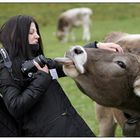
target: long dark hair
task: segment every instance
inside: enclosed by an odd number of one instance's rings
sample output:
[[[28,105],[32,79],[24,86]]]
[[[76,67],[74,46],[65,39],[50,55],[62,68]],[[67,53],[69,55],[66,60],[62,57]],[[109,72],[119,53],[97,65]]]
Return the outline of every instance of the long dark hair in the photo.
[[[6,49],[12,62],[12,64],[13,74],[16,75],[22,82],[23,77],[23,73],[22,75],[20,68],[21,68],[21,63],[26,60],[30,59],[36,56],[33,56],[33,54],[31,50],[31,47],[28,46],[29,42],[28,41],[28,36],[31,23],[34,22],[36,26],[37,30],[37,32],[40,37],[38,41],[39,45],[39,49],[37,54],[35,55],[43,54],[43,47],[41,38],[38,25],[36,21],[35,21],[33,17],[25,15],[17,15],[19,16],[14,16],[12,17],[3,24],[0,30],[0,41],[5,49]]]

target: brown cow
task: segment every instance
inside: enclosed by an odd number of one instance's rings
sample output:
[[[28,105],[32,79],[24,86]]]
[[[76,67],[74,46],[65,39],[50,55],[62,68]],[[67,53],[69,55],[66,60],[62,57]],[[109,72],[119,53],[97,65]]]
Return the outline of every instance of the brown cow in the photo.
[[[122,111],[114,108],[111,108],[100,105],[96,103],[96,112],[97,118],[99,125],[99,132],[100,132],[99,136],[107,137],[108,136],[115,136],[115,132],[117,124],[118,124],[123,128],[124,123],[126,122],[128,118],[126,117]],[[104,41],[105,42],[112,42],[117,43],[121,45],[123,44],[122,48],[123,47],[125,51],[125,52],[129,52],[140,55],[139,48],[139,41],[140,35],[138,34],[131,34],[131,35],[127,33],[117,32],[113,32],[115,33],[109,33],[111,34],[107,35]],[[130,44],[131,43],[133,44]]]
[[[73,31],[72,33],[73,29],[73,28],[78,27],[82,27],[83,31],[83,35],[82,39],[85,41],[89,41],[91,37],[90,33],[90,29],[91,19],[90,20],[92,13],[92,9],[86,7],[82,7],[80,8],[76,8],[70,9],[60,14],[60,15],[58,19],[58,23],[56,35],[59,40],[63,42],[67,42],[71,34],[72,40],[75,40],[75,35]]]
[[[125,33],[112,33],[104,40],[107,42],[114,42],[120,44],[123,48],[125,52],[124,54],[117,53],[113,53],[108,51],[98,49],[90,48],[85,49],[80,46],[75,46],[67,51],[65,57],[67,58],[66,61],[61,59],[57,59],[58,61],[65,62],[63,67],[65,74],[69,76],[74,79],[79,89],[99,104],[108,107],[113,107],[117,108],[134,117],[140,117],[140,60],[139,56],[140,48],[140,35],[132,35]],[[134,131],[132,135],[129,136],[140,136],[140,122],[136,123],[137,131]],[[73,63],[69,63],[71,59]],[[135,122],[138,120],[134,120]]]

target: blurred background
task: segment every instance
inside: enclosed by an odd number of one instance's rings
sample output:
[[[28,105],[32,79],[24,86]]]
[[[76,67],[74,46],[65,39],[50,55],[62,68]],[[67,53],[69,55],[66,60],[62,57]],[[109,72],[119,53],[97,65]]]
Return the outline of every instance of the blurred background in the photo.
[[[140,32],[140,3],[0,3],[0,26],[11,16],[23,14],[32,16],[36,19],[39,24],[43,41],[45,53],[46,56],[52,58],[63,56],[65,51],[70,47],[78,44],[82,46],[90,42],[95,41],[102,41],[107,33],[114,31],[118,31],[131,33],[135,33],[135,34]],[[86,42],[81,39],[82,33],[82,28],[75,28],[74,31],[76,35],[77,41],[69,41],[65,43],[61,43],[56,37],[55,34],[57,27],[57,20],[59,15],[66,10],[73,8],[77,8],[78,7],[87,7],[92,8],[93,14],[91,18],[92,22],[91,27],[91,40],[88,42]],[[74,81],[67,77],[58,79],[67,95],[76,109],[96,135],[100,134],[99,133],[99,129],[95,111],[95,103],[85,95],[79,91],[74,82]],[[117,137],[121,137],[122,135],[121,129],[118,126],[116,134]]]

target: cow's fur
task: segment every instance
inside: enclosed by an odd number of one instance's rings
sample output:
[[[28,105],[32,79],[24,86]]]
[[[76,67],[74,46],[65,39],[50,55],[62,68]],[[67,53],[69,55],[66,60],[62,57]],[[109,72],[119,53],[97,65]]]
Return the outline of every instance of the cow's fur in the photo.
[[[99,132],[100,132],[99,136],[108,137],[108,136],[110,137],[115,136],[115,132],[117,124],[119,124],[119,126],[123,128],[124,125],[127,120],[127,119],[123,112],[122,111],[115,108],[111,108],[100,105],[96,103],[96,112],[97,118],[99,125]],[[140,55],[139,42],[140,44],[140,34],[131,34],[119,32],[111,32],[113,33],[109,33],[105,38],[104,42],[112,42],[120,44],[123,48],[125,52],[129,52]]]
[[[140,52],[140,35],[132,35],[125,33],[112,33],[106,37],[105,42],[114,42],[120,44],[123,48],[125,53],[123,54],[110,52],[108,51],[97,49],[91,48],[93,49],[85,49],[79,46],[75,46],[67,51],[65,57],[66,57],[72,60],[74,64],[70,63],[66,66],[66,62],[64,66],[63,66],[65,74],[73,78],[81,91],[82,91],[99,104],[108,107],[114,107],[127,113],[133,116],[140,116],[140,60],[139,56]],[[136,132],[134,136],[140,136],[140,124],[138,122]],[[121,122],[124,123],[124,121]]]
[[[91,37],[90,34],[90,26],[91,22],[90,18],[92,14],[92,10],[89,8],[73,8],[75,9],[70,9],[62,13],[61,14],[58,19],[58,23],[57,30],[56,34],[57,38],[63,42],[67,42],[68,41],[70,34],[72,38],[72,40],[75,40],[75,36],[73,32],[72,33],[72,28],[75,27],[82,26],[83,30],[83,38],[81,38],[85,41],[89,41]]]
[[[115,132],[118,124],[121,128],[123,128],[125,123],[127,120],[126,116],[125,116],[123,111],[120,110],[115,108],[107,107],[100,105],[96,103],[95,106],[96,104],[96,109],[95,107],[97,119],[99,126],[99,136],[104,137],[113,137],[115,136]]]

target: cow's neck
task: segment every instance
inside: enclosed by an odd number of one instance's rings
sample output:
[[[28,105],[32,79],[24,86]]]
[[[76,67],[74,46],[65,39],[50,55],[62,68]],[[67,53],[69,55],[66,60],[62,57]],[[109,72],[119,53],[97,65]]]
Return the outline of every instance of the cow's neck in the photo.
[[[136,96],[135,96],[126,103],[125,104],[123,107],[124,107],[123,110],[127,113],[131,115],[136,115],[140,116],[140,97]],[[125,108],[125,109],[124,110],[124,108]]]

